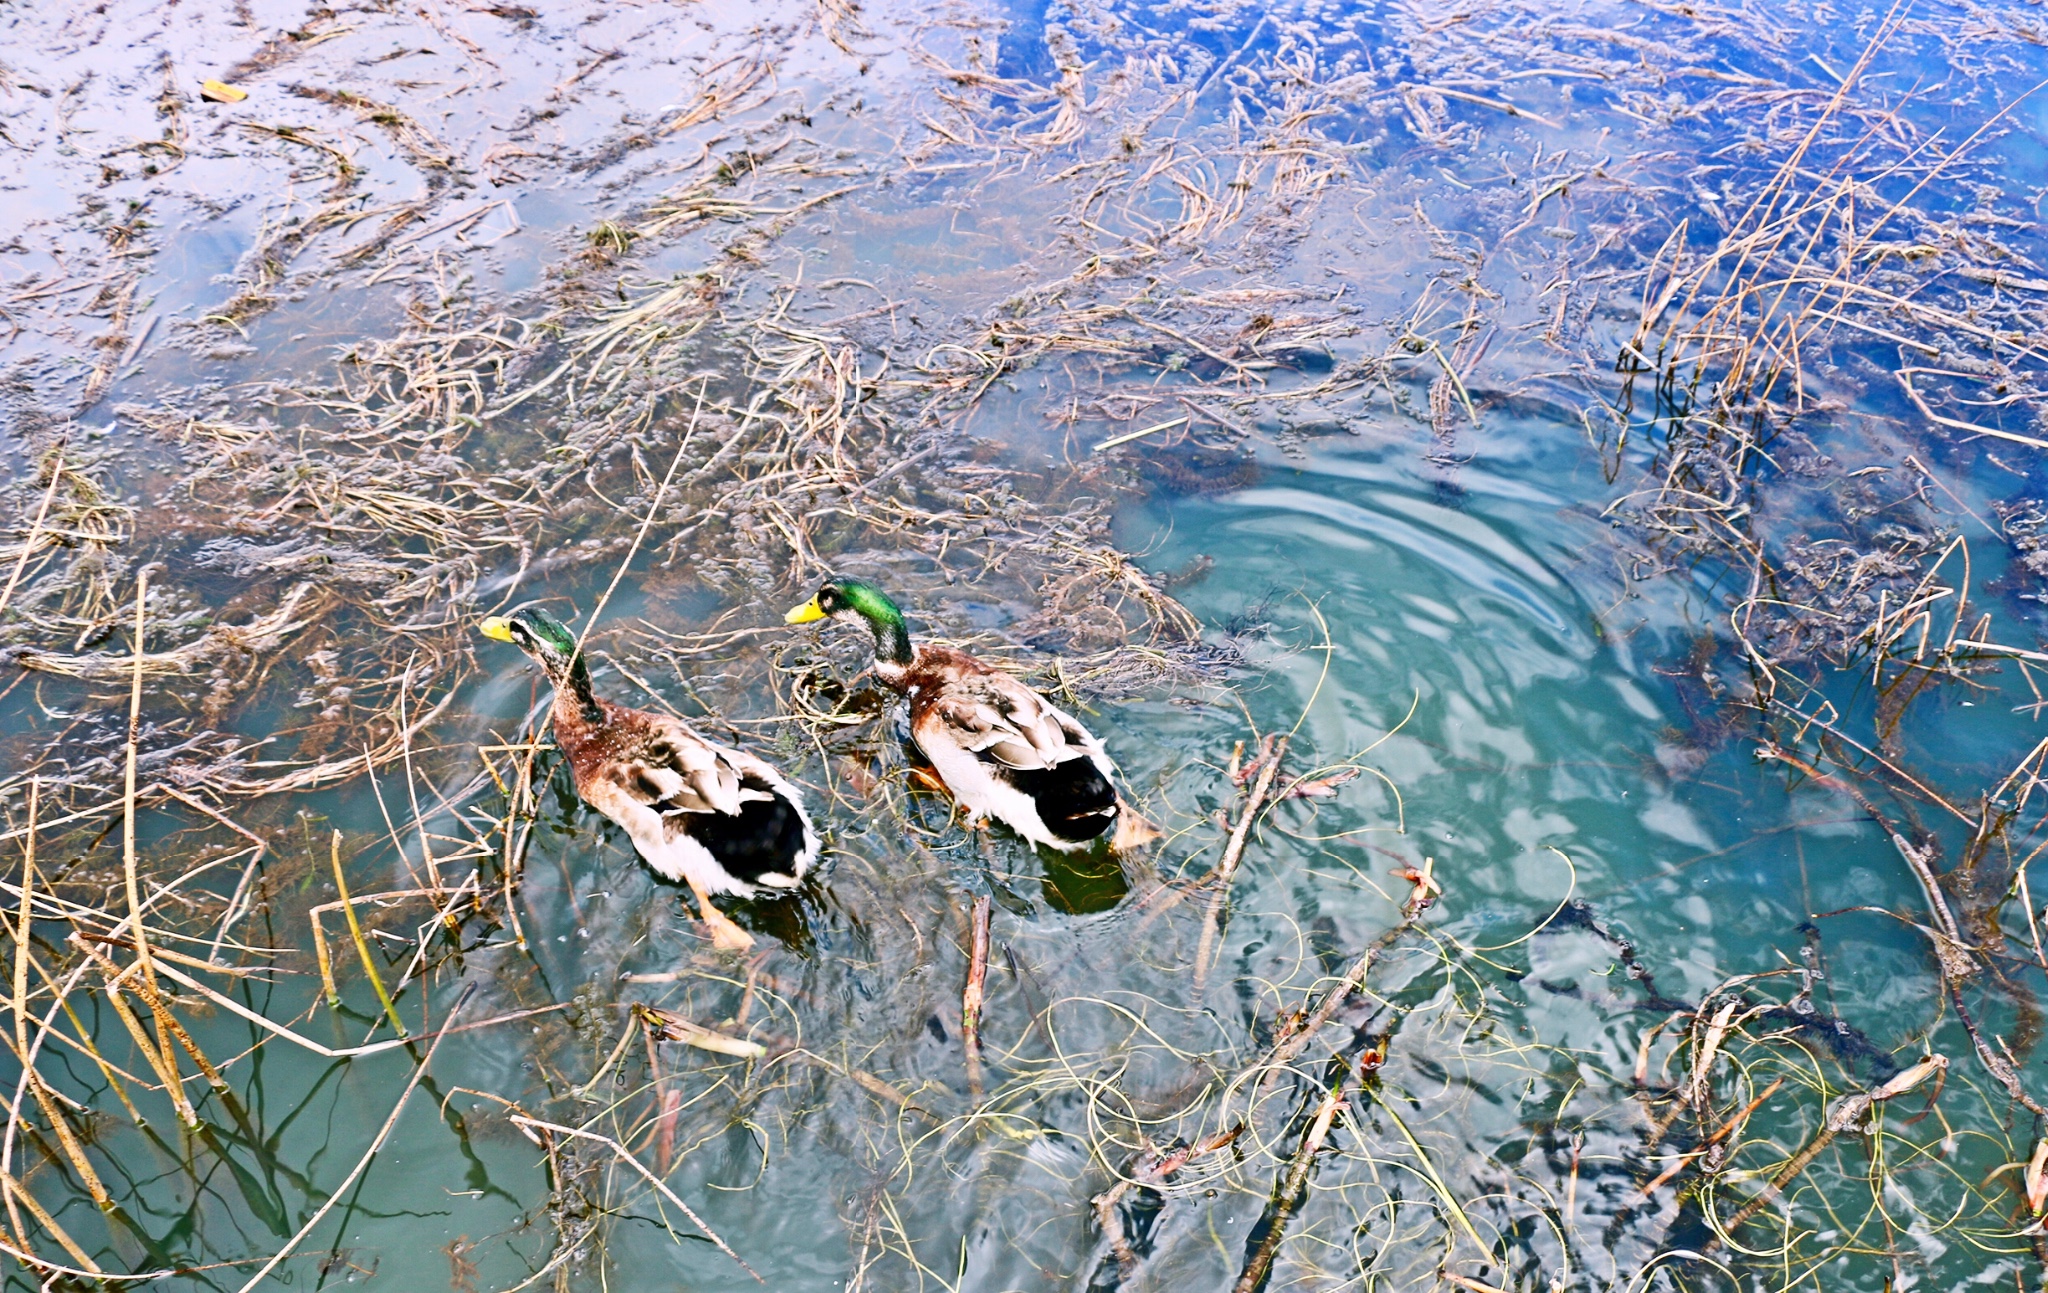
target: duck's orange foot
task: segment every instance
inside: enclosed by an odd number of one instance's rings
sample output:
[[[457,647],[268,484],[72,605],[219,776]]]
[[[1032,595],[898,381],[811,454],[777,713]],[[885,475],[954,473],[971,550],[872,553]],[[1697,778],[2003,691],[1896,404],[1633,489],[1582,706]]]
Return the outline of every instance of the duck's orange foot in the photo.
[[[753,947],[755,940],[748,932],[714,909],[706,908],[704,923],[715,947],[723,951],[744,952]]]

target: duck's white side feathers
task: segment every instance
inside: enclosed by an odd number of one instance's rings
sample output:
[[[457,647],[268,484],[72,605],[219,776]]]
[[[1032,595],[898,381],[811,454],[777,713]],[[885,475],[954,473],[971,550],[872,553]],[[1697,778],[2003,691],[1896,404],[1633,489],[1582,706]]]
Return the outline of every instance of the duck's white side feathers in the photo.
[[[818,855],[819,841],[799,793],[772,765],[752,754],[713,743],[672,717],[637,711],[629,741],[608,734],[597,740],[631,747],[597,751],[596,772],[577,786],[584,799],[628,832],[641,856],[659,873],[670,879],[692,879],[711,893],[751,896],[761,888],[795,889]],[[745,828],[756,821],[773,836],[760,842],[765,854],[745,837]],[[795,821],[780,813],[762,813],[756,806],[784,803]]]

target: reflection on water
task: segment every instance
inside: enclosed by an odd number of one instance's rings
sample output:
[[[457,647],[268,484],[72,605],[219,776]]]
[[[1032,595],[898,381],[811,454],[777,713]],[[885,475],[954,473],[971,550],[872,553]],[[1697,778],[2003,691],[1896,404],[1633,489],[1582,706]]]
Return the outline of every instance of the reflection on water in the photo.
[[[1949,886],[2002,982],[1965,999],[1928,946],[1929,893],[1901,857],[1968,838],[1970,796],[2023,806],[2031,777],[2001,781],[2038,737],[2025,676],[1985,670],[1903,706],[1852,670],[1811,672],[1799,733],[1759,717],[1738,607],[1783,602],[1759,555],[1896,526],[1933,552],[1966,530],[1978,561],[1960,591],[2022,645],[2040,610],[2001,522],[2036,492],[2023,445],[1931,439],[1879,352],[1850,337],[1801,374],[1817,418],[1775,431],[1731,521],[1762,536],[1751,568],[1609,506],[1676,474],[1677,432],[1628,417],[1613,369],[1680,223],[1709,250],[1840,86],[1868,34],[1822,16],[1490,4],[1437,16],[1406,5],[870,12],[830,1],[753,17],[605,12],[319,15],[242,70],[266,114],[330,101],[287,88],[431,57],[334,121],[233,120],[338,186],[318,209],[195,215],[99,304],[117,344],[51,337],[83,354],[126,350],[150,299],[178,339],[79,380],[119,443],[24,417],[19,454],[60,465],[18,485],[22,515],[61,495],[62,542],[29,545],[6,640],[42,661],[5,690],[11,754],[80,817],[43,838],[39,893],[124,913],[119,829],[134,568],[157,560],[137,839],[152,867],[203,860],[166,967],[198,973],[214,951],[283,969],[167,990],[194,1043],[176,1051],[97,990],[37,1054],[109,1183],[103,1209],[40,1104],[10,1124],[10,1171],[97,1264],[234,1287],[311,1223],[277,1278],[415,1287],[758,1287],[700,1223],[779,1289],[1233,1288],[1275,1234],[1269,1288],[1693,1288],[1802,1286],[1824,1258],[1831,1288],[2034,1278],[2009,1187],[2037,1136],[1955,1016],[1968,1006],[2025,1073],[2039,1020],[2014,858],[1956,869]],[[761,946],[744,960],[707,951],[683,891],[654,877],[533,733],[547,696],[528,669],[468,652],[470,622],[509,598],[589,611],[632,555],[591,651],[606,696],[675,711],[793,771],[829,839],[817,880],[793,896],[732,904]],[[969,828],[917,775],[886,698],[862,679],[865,635],[787,633],[771,609],[831,567],[899,589],[919,631],[967,642],[1059,694],[1102,735],[1162,842],[1139,855],[1055,854]],[[1870,83],[1872,130],[1967,134],[2038,76],[2037,46],[1940,48],[1910,31]],[[1995,187],[1870,255],[1913,265],[1994,239],[2022,265],[2039,238]],[[1952,1065],[1936,1118],[1878,1108],[1872,1135],[1825,1119],[1933,1050]],[[336,1056],[389,1037],[379,989],[428,1034],[481,985],[360,1177],[425,1044]],[[1851,782],[1796,740],[1861,723],[1869,762],[1938,783]],[[962,999],[977,897],[993,899],[978,1059],[967,1060]],[[1360,957],[1377,958],[1280,1072],[1259,1067]],[[1242,832],[1263,738],[1285,735],[1273,798]],[[20,973],[80,953],[51,905]],[[200,1113],[174,1117],[149,1048],[170,1054]],[[342,1004],[328,1008],[306,919],[319,905]],[[1958,78],[1953,100],[1885,98],[1923,72]],[[2035,119],[1985,162],[2039,166]],[[268,638],[245,629],[293,588],[304,604]],[[394,319],[441,367],[375,347]],[[53,1261],[56,1227],[9,1220]],[[25,312],[65,281],[15,282]]]
[[[1790,806],[1750,772],[1745,754],[1697,731],[1656,656],[1646,660],[1604,637],[1585,562],[1606,529],[1589,506],[1567,502],[1570,430],[1522,422],[1492,432],[1527,447],[1517,461],[1464,471],[1460,509],[1433,501],[1429,465],[1387,449],[1328,447],[1294,461],[1274,457],[1262,487],[1126,514],[1125,536],[1137,546],[1157,527],[1156,565],[1170,569],[1200,553],[1216,560],[1210,575],[1180,595],[1207,623],[1257,626],[1247,645],[1260,664],[1254,704],[1273,721],[1305,713],[1300,730],[1322,752],[1374,748],[1371,761],[1400,789],[1408,834],[1373,847],[1428,851],[1457,885],[1470,918],[1522,921],[1531,907],[1572,895],[1598,901],[1605,916],[1693,976],[1690,992],[1709,990],[1721,974],[1791,935],[1805,918],[1795,851],[1780,844]],[[1395,807],[1361,786],[1344,793],[1366,811],[1317,824],[1317,835],[1385,823]],[[1358,884],[1356,922],[1384,919],[1373,879]],[[1384,870],[1340,844],[1322,865],[1363,872]],[[1834,852],[1804,828],[1798,851],[1814,862]],[[1730,890],[1749,895],[1738,918],[1708,896]],[[1850,813],[1839,849],[1869,846]],[[1333,646],[1319,651],[1320,614]],[[1318,890],[1316,903],[1328,911],[1334,895]]]

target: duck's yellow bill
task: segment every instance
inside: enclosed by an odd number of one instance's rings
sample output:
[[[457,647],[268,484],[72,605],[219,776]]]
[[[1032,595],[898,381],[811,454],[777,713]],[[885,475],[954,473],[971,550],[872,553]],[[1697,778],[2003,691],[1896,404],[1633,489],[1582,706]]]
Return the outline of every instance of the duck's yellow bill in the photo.
[[[787,612],[785,616],[785,624],[795,625],[815,622],[827,618],[826,612],[822,611],[815,597],[809,601]]]
[[[507,642],[514,641],[509,620],[501,617],[489,617],[480,622],[478,629],[481,634],[492,639]]]

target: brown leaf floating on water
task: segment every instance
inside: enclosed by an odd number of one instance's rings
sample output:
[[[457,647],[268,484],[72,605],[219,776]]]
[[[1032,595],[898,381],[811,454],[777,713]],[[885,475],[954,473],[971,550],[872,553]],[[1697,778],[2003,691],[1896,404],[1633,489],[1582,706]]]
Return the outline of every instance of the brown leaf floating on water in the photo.
[[[1342,770],[1326,778],[1303,780],[1290,787],[1285,798],[1330,798],[1335,796],[1336,788],[1357,778],[1360,774],[1357,768]]]

